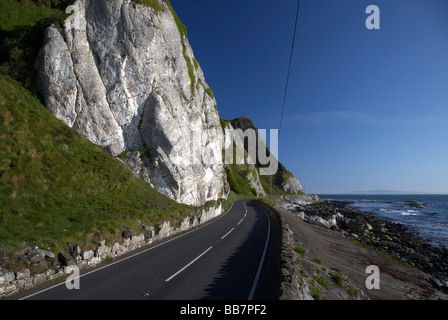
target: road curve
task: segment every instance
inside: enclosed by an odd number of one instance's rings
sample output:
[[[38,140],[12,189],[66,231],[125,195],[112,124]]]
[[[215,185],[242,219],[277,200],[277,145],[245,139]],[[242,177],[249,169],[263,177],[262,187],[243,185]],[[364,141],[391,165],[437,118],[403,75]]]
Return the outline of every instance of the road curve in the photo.
[[[134,255],[81,274],[79,281],[80,288],[68,290],[64,282],[42,290],[21,294],[22,299],[57,300],[195,300],[203,299],[220,300],[274,299],[277,273],[276,256],[278,252],[272,248],[277,247],[276,231],[272,232],[272,225],[268,214],[251,200],[235,201],[231,208],[224,214],[204,226],[176,237],[168,241],[153,245]]]

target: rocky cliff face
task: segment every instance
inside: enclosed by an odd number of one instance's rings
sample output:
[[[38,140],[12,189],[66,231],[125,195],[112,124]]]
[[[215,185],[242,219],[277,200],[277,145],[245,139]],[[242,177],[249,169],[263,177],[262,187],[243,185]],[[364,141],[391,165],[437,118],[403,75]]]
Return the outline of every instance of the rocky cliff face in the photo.
[[[47,108],[66,124],[74,128],[93,142],[106,148],[113,154],[128,162],[134,173],[158,190],[179,202],[194,205],[202,205],[207,201],[227,197],[228,189],[222,158],[222,131],[214,97],[195,58],[186,36],[185,28],[180,22],[167,1],[160,0],[154,8],[128,0],[77,0],[74,4],[72,14],[61,29],[51,27],[46,30],[45,42],[38,59],[37,64]]]
[[[274,183],[282,190],[287,193],[297,194],[303,193],[303,188],[301,184],[297,178],[289,171],[285,167],[281,162],[278,162],[278,168],[274,176]],[[260,137],[258,133],[258,130],[254,124],[249,118],[245,117],[240,117],[228,121],[232,129],[241,129],[243,132],[247,130],[251,130],[255,131],[256,135],[257,143],[257,148],[256,153],[258,156],[258,151],[259,145],[266,149],[265,154],[270,156],[270,150],[262,139],[258,144]],[[253,161],[257,168],[262,168],[265,166],[259,162],[258,158]],[[249,147],[248,148],[247,140],[244,140],[244,147],[247,152]]]

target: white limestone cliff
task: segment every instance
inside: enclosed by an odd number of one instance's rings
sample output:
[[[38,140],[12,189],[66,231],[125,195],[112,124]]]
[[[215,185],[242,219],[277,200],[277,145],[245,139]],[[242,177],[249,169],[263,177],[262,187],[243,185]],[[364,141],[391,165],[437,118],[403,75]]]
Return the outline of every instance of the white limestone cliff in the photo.
[[[71,14],[60,30],[52,26],[46,30],[45,42],[36,64],[38,69],[47,108],[66,124],[74,128],[93,142],[106,148],[115,156],[119,155],[129,163],[134,173],[160,192],[184,204],[201,205],[208,201],[226,197],[229,189],[222,159],[222,147],[223,135],[214,99],[179,22],[164,0],[158,0],[162,10],[149,7],[130,0],[76,0]]]

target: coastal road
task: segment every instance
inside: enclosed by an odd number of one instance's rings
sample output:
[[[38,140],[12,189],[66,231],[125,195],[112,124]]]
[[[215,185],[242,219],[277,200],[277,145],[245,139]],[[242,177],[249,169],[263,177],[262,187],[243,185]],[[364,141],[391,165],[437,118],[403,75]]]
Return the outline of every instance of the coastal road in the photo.
[[[74,299],[93,300],[197,300],[201,299],[220,300],[233,300],[274,299],[277,281],[278,257],[277,231],[273,230],[270,217],[264,210],[257,206],[253,200],[241,200],[233,203],[232,207],[224,214],[203,226],[163,242],[148,247],[135,254],[81,274],[79,279],[80,289],[67,290],[64,282],[39,291],[22,294],[22,299],[54,300],[70,300]]]

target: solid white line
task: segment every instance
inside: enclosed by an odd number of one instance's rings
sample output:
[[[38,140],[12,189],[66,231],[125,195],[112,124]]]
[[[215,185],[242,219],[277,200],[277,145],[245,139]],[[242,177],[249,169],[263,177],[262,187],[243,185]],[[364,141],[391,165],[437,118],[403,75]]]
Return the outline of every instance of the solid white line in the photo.
[[[232,228],[231,230],[222,237],[221,236],[221,240],[222,240],[236,228]]]
[[[264,250],[261,259],[253,285],[249,295],[248,300],[252,300],[258,283],[261,272],[264,262],[268,245],[270,236],[270,228],[271,230],[270,223],[270,219],[268,215],[265,210],[261,208],[265,213],[268,220],[268,229]]]
[[[178,239],[190,233],[194,232],[207,226],[212,223],[216,222],[230,212],[235,202],[233,202],[230,207],[227,211],[208,223],[201,226],[193,229],[176,237],[158,244],[153,246],[149,248],[126,257],[114,262],[105,265],[101,267],[95,268],[95,269],[80,275],[79,278],[83,277],[114,265],[127,260],[154,249],[160,246],[162,246],[170,242]],[[29,298],[57,287],[60,286],[65,285],[65,281],[62,282],[55,285],[18,299],[19,300],[25,300]]]
[[[165,282],[169,282],[171,280],[187,268],[195,262],[210,250],[213,248],[211,247],[209,247],[209,248],[193,260],[177,272],[170,277],[165,280]]]

